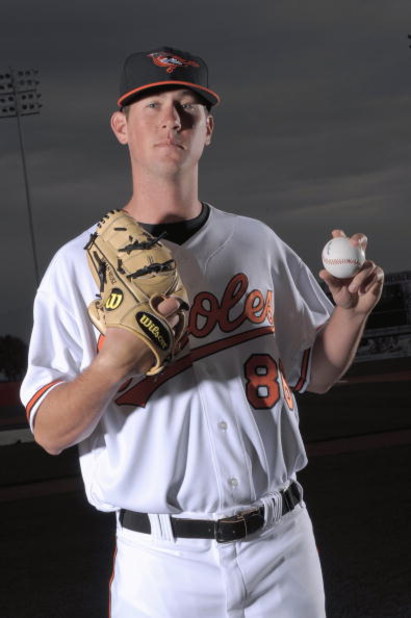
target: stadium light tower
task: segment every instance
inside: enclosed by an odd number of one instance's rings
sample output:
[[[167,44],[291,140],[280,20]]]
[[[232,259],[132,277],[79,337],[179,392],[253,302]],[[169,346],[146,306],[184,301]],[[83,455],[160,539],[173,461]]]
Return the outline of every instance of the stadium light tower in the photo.
[[[31,206],[31,201],[26,160],[21,117],[29,115],[38,114],[42,105],[40,102],[41,94],[37,92],[38,80],[38,71],[33,69],[25,70],[14,70],[10,67],[8,70],[0,73],[0,118],[16,118],[17,122],[19,141],[27,204],[29,227],[36,280],[37,286],[39,283],[39,272]]]

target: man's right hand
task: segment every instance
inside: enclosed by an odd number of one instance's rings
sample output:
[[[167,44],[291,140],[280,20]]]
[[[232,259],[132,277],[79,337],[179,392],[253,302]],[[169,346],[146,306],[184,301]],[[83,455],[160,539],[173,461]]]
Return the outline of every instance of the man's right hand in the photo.
[[[118,328],[107,328],[103,345],[96,360],[101,367],[105,367],[121,380],[134,374],[145,374],[154,365],[155,361],[153,353],[143,340],[126,329]],[[179,322],[178,312],[180,308],[180,302],[177,298],[169,297],[160,302],[157,309],[167,320],[173,329]]]

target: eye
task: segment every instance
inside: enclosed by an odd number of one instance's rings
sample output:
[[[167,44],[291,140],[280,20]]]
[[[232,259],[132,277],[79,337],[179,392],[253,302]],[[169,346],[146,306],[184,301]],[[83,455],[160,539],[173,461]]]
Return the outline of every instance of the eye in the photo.
[[[159,106],[158,102],[155,102],[151,101],[153,102],[148,102],[146,107],[152,109],[154,109]]]
[[[182,103],[181,107],[186,110],[191,111],[195,109],[195,103],[191,102],[186,102],[188,103]]]

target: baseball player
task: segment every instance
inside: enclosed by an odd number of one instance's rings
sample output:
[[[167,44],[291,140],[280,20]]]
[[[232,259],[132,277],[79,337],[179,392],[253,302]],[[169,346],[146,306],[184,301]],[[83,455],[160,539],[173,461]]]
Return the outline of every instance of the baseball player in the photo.
[[[189,307],[187,336],[161,370],[151,375],[156,356],[143,338],[120,325],[106,328],[103,339],[87,312],[99,291],[84,249],[98,229],[94,226],[61,248],[52,260],[36,295],[28,371],[20,391],[36,441],[53,455],[77,443],[87,499],[99,510],[117,513],[117,546],[112,576],[110,615],[114,618],[154,617],[159,618],[320,618],[326,614],[322,576],[311,524],[296,473],[308,463],[301,436],[294,391],[326,392],[347,369],[355,353],[366,319],[382,292],[383,272],[369,260],[352,280],[338,280],[321,271],[337,306],[331,305],[306,265],[269,227],[254,219],[230,214],[198,199],[198,165],[204,148],[210,144],[215,126],[211,110],[220,98],[209,86],[206,63],[199,57],[175,49],[163,48],[131,55],[124,63],[118,108],[110,122],[118,141],[129,148],[133,185],[133,194],[123,210],[170,250],[187,293]],[[176,331],[183,308],[178,296],[165,294],[155,307],[171,333]],[[351,242],[364,245],[367,239],[358,233]],[[104,310],[111,311],[118,301],[111,296]]]

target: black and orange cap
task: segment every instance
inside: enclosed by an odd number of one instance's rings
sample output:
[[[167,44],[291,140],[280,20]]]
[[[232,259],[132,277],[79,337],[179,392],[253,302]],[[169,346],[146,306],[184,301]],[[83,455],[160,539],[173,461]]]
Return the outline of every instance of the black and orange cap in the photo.
[[[208,69],[204,60],[187,52],[167,47],[162,47],[151,51],[134,53],[126,58],[121,75],[120,86],[120,96],[117,102],[119,107],[123,107],[131,103],[141,95],[145,90],[173,85],[185,87],[199,94],[211,105],[217,105],[220,101],[220,96],[209,88],[208,77]]]

